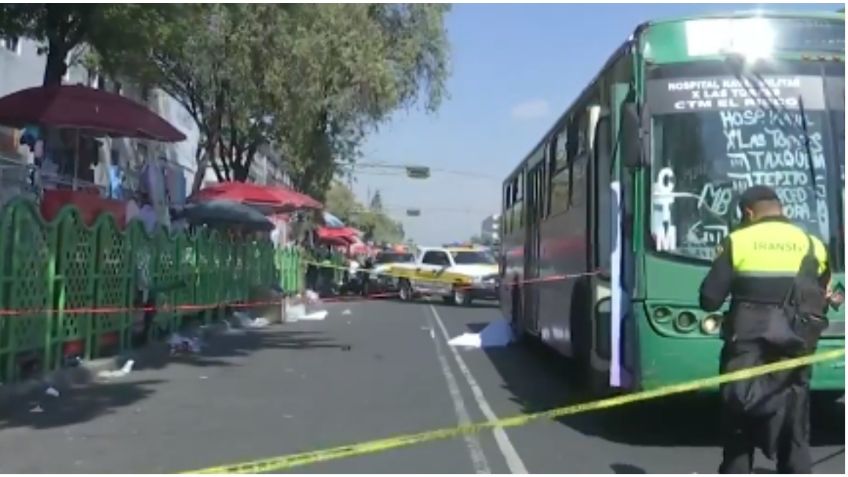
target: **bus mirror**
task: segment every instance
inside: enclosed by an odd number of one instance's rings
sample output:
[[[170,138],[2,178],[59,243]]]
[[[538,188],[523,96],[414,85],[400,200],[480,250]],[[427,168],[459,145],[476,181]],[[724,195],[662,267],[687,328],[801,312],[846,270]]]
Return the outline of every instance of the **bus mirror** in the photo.
[[[640,136],[640,118],[635,102],[626,102],[622,105],[621,128],[622,162],[626,167],[637,168],[644,165]]]

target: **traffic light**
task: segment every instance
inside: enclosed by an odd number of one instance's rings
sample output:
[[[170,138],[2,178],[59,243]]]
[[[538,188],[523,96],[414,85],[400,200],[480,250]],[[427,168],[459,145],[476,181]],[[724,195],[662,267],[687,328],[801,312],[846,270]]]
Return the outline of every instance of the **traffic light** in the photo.
[[[416,179],[426,179],[430,177],[430,168],[425,166],[406,166],[406,173],[409,178]]]

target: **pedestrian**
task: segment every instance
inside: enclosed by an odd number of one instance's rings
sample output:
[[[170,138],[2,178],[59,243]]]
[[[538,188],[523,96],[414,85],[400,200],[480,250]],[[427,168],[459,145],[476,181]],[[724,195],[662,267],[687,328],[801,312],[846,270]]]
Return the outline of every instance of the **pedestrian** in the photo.
[[[738,205],[744,222],[720,245],[718,255],[700,288],[700,306],[707,311],[717,311],[730,295],[730,308],[722,324],[721,335],[724,343],[720,358],[720,373],[726,373],[815,352],[817,339],[828,323],[824,317],[828,303],[841,303],[842,297],[830,294],[827,248],[818,238],[811,236],[784,216],[780,200],[773,190],[764,186],[754,186],[744,192]],[[778,473],[811,473],[812,467],[809,446],[809,388],[812,368],[808,366],[721,385],[723,458],[719,473],[752,473],[754,448],[760,448],[769,459],[777,459]]]

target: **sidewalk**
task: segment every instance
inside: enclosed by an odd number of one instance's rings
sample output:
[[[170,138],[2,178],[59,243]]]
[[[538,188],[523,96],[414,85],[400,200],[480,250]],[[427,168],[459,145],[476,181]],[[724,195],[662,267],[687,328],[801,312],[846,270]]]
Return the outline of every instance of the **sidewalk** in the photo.
[[[171,472],[209,464],[213,458],[203,444],[233,438],[235,444],[250,437],[241,416],[236,423],[226,417],[231,408],[248,405],[256,425],[262,424],[264,412],[276,391],[268,388],[273,384],[280,392],[295,382],[287,378],[288,386],[279,382],[285,376],[282,350],[306,351],[340,347],[310,323],[290,323],[249,330],[229,330],[219,324],[207,334],[201,353],[171,356],[168,343],[157,343],[117,360],[102,360],[52,376],[50,383],[60,394],[56,397],[44,393],[48,386],[45,382],[29,383],[10,400],[9,392],[0,410],[0,448],[15,459],[0,459],[0,473],[135,472]],[[97,378],[98,371],[118,368],[127,357],[136,361],[133,370],[123,378]],[[228,427],[246,432],[236,438],[221,433]]]

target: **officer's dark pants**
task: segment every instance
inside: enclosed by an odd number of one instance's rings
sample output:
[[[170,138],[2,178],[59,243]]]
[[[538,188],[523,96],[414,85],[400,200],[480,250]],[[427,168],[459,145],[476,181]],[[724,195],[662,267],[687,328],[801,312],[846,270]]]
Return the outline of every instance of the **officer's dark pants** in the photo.
[[[795,371],[788,393],[785,412],[762,420],[732,412],[726,405],[722,408],[722,426],[723,460],[719,468],[719,473],[740,474],[751,473],[753,469],[753,460],[755,445],[759,434],[768,432],[768,428],[777,429],[776,444],[777,473],[812,473],[812,466],[809,445],[810,432],[809,427],[809,418],[810,394],[809,390],[810,368]],[[727,360],[726,351],[722,350],[722,361]],[[723,362],[722,369],[727,363]]]

